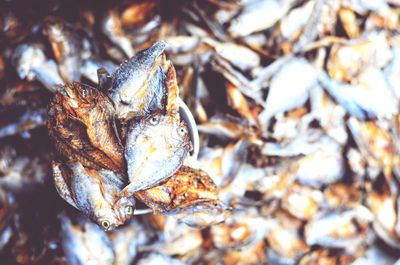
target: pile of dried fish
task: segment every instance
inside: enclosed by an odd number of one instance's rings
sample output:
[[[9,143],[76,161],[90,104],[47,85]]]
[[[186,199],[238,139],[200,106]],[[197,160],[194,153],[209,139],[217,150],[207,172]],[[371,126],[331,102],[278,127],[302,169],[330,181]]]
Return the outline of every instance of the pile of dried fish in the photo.
[[[400,215],[398,206],[400,195],[400,2],[396,0],[194,0],[187,1],[135,0],[117,3],[109,1],[23,1],[0,2],[0,264],[220,264],[349,264],[353,265],[400,264]],[[139,150],[159,152],[166,141],[170,141],[171,126],[161,126],[167,113],[189,123],[187,117],[193,114],[200,134],[198,142],[191,132],[181,132],[200,145],[199,155],[174,154],[179,161],[169,172],[156,176],[152,162],[141,174],[136,159],[144,157]],[[119,211],[110,213],[122,219],[105,224],[98,214],[111,206]],[[151,207],[153,213],[132,216],[131,210]],[[199,219],[214,225],[194,229],[186,224],[197,224]],[[140,60],[147,48],[153,59]],[[196,200],[195,213],[185,206]],[[106,233],[100,225],[111,227],[120,226]],[[145,90],[150,96],[129,94]],[[83,206],[87,194],[94,200]],[[150,130],[151,123],[157,123],[160,129]],[[102,200],[102,208],[92,203],[98,199]],[[230,208],[220,217],[222,205]],[[84,178],[98,181],[94,185],[85,182]],[[54,188],[53,173],[59,181]],[[177,101],[178,95],[188,107]],[[152,158],[168,157],[165,153]],[[134,148],[138,142],[143,149]]]

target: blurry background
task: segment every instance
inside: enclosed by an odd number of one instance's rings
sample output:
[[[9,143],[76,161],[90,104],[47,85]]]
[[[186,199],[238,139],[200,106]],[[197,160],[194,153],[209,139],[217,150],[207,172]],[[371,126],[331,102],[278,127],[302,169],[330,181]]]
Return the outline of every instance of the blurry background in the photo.
[[[400,170],[399,157],[400,38],[399,33],[400,2],[396,0],[256,0],[118,1],[15,1],[0,2],[0,264],[103,264],[263,264],[394,264],[399,257],[400,223],[398,212]],[[103,67],[112,72],[121,62],[160,39],[168,41],[167,57],[172,60],[177,71],[181,95],[192,111],[199,126],[201,145],[198,166],[209,174],[220,189],[220,199],[234,209],[225,222],[211,227],[196,230],[177,222],[176,218],[149,214],[135,218],[130,224],[108,234],[85,219],[59,197],[53,186],[50,166],[52,151],[45,124],[47,104],[57,84],[78,80],[96,87],[98,67]]]

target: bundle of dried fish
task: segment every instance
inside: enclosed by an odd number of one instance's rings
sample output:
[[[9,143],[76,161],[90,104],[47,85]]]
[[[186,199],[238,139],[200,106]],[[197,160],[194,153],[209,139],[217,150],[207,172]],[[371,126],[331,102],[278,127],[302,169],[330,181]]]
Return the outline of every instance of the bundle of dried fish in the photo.
[[[50,136],[53,140],[58,157],[53,163],[53,172],[57,191],[66,201],[107,230],[112,229],[127,222],[133,215],[136,197],[156,212],[180,214],[182,221],[194,226],[208,225],[222,220],[224,209],[218,201],[217,190],[212,181],[203,171],[182,167],[184,160],[193,148],[187,124],[180,116],[178,88],[174,68],[162,55],[165,48],[165,42],[158,42],[151,47],[139,53],[124,63],[111,75],[100,71],[100,89],[107,92],[113,103],[101,91],[79,83],[66,84],[56,93],[50,104],[48,126]]]

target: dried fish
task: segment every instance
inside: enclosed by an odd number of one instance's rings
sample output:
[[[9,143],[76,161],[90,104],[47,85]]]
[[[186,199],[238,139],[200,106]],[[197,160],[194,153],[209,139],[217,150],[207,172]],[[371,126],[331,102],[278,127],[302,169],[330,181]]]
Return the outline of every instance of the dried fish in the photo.
[[[73,29],[71,25],[55,18],[48,18],[43,27],[43,32],[47,37],[52,47],[55,58],[59,65],[60,74],[65,82],[80,81],[80,68],[82,63],[81,54],[83,49],[81,41],[78,35]]]
[[[204,149],[200,154],[199,160],[202,166],[202,169],[209,173],[211,177],[218,187],[223,187],[227,185],[234,179],[240,168],[242,164],[246,161],[247,155],[247,149],[249,145],[248,141],[244,140],[240,140],[235,144],[229,144],[224,148]]]
[[[268,233],[267,238],[270,248],[267,252],[268,260],[276,264],[296,264],[296,261],[309,249],[305,243],[299,236],[298,232],[295,230],[291,230],[286,227],[283,227],[279,225],[275,225]]]
[[[317,244],[329,248],[344,248],[351,253],[355,253],[364,244],[368,243],[368,225],[373,219],[373,214],[366,208],[362,206],[354,209],[349,209],[337,212],[332,212],[324,216],[321,216],[316,218],[306,225],[304,233],[307,244],[312,245]]]
[[[311,15],[313,10],[314,2],[317,2],[315,1],[308,1],[306,4],[299,7],[291,10],[285,18],[284,16],[280,22],[280,29],[282,33],[282,36],[287,39],[294,39],[298,37],[299,33],[304,26],[306,25],[307,21]]]
[[[157,7],[156,2],[154,1],[145,1],[147,2],[135,3],[134,3],[126,7],[123,11],[121,15],[121,23],[125,26],[131,26],[140,25],[148,21],[152,17],[153,13]]]
[[[122,26],[122,22],[120,18],[118,13],[114,10],[110,10],[104,17],[102,24],[102,30],[105,35],[116,45],[121,49],[128,58],[132,57],[134,55],[134,51],[130,41],[126,35]]]
[[[116,130],[114,117],[115,113],[114,107],[108,98],[92,87],[77,83],[64,86],[61,91],[55,94],[48,111],[49,115],[48,124],[49,134],[52,138],[56,147],[57,151],[68,159],[75,159],[81,162],[86,166],[96,169],[107,169],[122,173],[124,166],[124,159],[122,155],[122,147]]]
[[[378,191],[373,191],[367,198],[367,203],[375,217],[374,219],[373,226],[374,230],[379,237],[390,246],[395,248],[399,248],[399,235],[396,228],[397,226],[397,214],[396,199],[392,197],[386,184]]]
[[[58,162],[53,162],[53,172],[56,188],[61,197],[71,205],[81,211],[105,230],[111,230],[127,222],[133,216],[133,212],[135,207],[135,203],[134,199],[128,199],[118,200],[118,205],[114,205],[119,197],[117,197],[123,186],[123,181],[118,181],[120,177],[107,170],[96,171],[86,169],[78,162],[74,162],[68,163],[68,169]]]
[[[134,196],[142,201],[151,208],[157,212],[165,213],[176,209],[199,203],[200,202],[218,199],[217,194],[217,189],[215,185],[207,174],[201,170],[197,170],[186,167],[181,167],[176,173],[163,184],[150,189],[136,192]]]
[[[379,264],[386,265],[395,264],[395,259],[386,255],[383,251],[379,246],[373,245],[370,249],[366,251],[365,255],[355,260],[351,265],[368,265]]]
[[[200,230],[189,227],[188,226],[177,221],[177,219],[171,216],[162,216],[163,217],[161,225],[161,229],[158,233],[159,240],[150,245],[145,247],[146,250],[156,251],[169,256],[173,256],[178,257],[182,260],[187,262],[192,261],[200,257],[197,252],[202,247],[203,241],[202,235]],[[154,215],[152,218],[153,220],[162,215]]]
[[[191,52],[200,45],[201,42],[199,37],[193,36],[187,36],[181,35],[183,36],[170,36],[167,38],[165,40],[167,44],[166,51],[173,54],[174,57],[175,53],[177,55],[183,53]],[[176,63],[176,58],[175,60],[172,56],[174,63],[175,65]]]
[[[13,63],[21,79],[33,80],[35,79],[40,81],[46,88],[52,92],[56,91],[55,90],[55,86],[63,83],[62,79],[58,73],[57,66],[55,62],[51,60],[47,60],[45,56],[43,51],[39,47],[32,45],[22,44],[14,50],[13,59]]]
[[[149,188],[157,184],[175,172],[182,164],[191,147],[189,140],[188,130],[185,124],[175,122],[173,117],[155,114],[134,125],[128,133],[127,144],[125,154],[128,164],[128,173],[130,180],[130,184],[125,190],[130,194],[136,191]],[[137,148],[140,143],[141,148]]]
[[[211,39],[203,39],[203,42],[206,43],[215,49],[215,52],[220,56],[231,63],[236,67],[243,71],[248,71],[246,70],[252,69],[260,65],[260,59],[257,53],[254,52],[250,49],[244,46],[240,46],[235,44],[229,43],[219,43]]]
[[[309,220],[315,216],[324,203],[323,198],[323,194],[318,190],[309,188],[305,186],[293,185],[285,196],[282,201],[282,208],[286,210],[291,214],[297,218],[303,220]]]
[[[339,146],[334,142],[328,142],[327,140],[327,145],[319,150],[311,154],[306,156],[299,161],[299,168],[296,174],[296,178],[299,182],[312,187],[321,187],[322,185],[331,184],[337,181],[344,176],[343,158],[342,158],[340,146]]]
[[[137,116],[154,113],[157,109],[161,108],[166,92],[164,84],[163,69],[161,68],[162,60],[161,56],[165,49],[166,43],[162,41],[155,44],[150,48],[141,52],[122,64],[112,75],[112,81],[109,93],[110,97],[116,106],[117,114],[119,118],[128,119]]]
[[[360,119],[376,119],[377,117],[388,118],[392,117],[396,112],[396,108],[397,108],[393,93],[389,89],[386,85],[381,90],[374,86],[368,86],[366,90],[362,85],[351,85],[340,83],[328,78],[326,75],[322,74],[319,79],[328,92],[350,113]],[[378,72],[376,72],[372,69],[373,73],[378,81],[385,81],[381,79]],[[377,97],[385,99],[380,101],[374,100]]]
[[[150,238],[152,235],[151,231],[138,221],[134,219],[127,224],[127,225],[120,228],[107,233],[108,238],[112,245],[113,251],[115,254],[115,260],[113,264],[118,265],[128,265],[132,263],[135,258],[136,260],[139,250],[139,248],[149,242]]]
[[[63,234],[62,243],[68,263],[72,265],[91,264],[114,264],[115,254],[105,232],[100,229],[99,227],[84,219],[78,220],[78,223],[74,223],[66,216],[61,217],[61,225]]]
[[[252,247],[257,245],[264,238],[271,226],[271,224],[269,221],[259,217],[252,216],[251,214],[241,213],[236,216],[232,216],[228,218],[224,223],[216,225],[211,227],[211,234],[213,242],[217,248],[221,249],[230,250],[228,249],[236,250],[240,250],[248,249]]]
[[[209,119],[207,123],[199,125],[198,128],[200,133],[210,134],[218,136],[224,138],[237,139],[246,138],[246,136],[251,134],[252,131],[249,125],[244,121],[242,119],[230,116],[217,116]]]
[[[82,76],[83,76],[87,78],[94,83],[98,83],[98,77],[97,70],[101,68],[105,69],[108,73],[113,72],[116,70],[117,66],[113,63],[111,61],[101,60],[91,58],[87,58],[89,59],[84,60],[82,67],[80,69]]]
[[[242,12],[236,18],[232,20],[228,29],[228,30],[233,37],[242,37],[258,31],[264,30],[270,27],[280,19],[287,11],[290,8],[294,1],[288,0],[290,1],[248,1],[244,2],[244,7]]]
[[[16,134],[25,132],[43,125],[46,123],[47,115],[47,109],[43,108],[36,111],[32,111],[24,114],[16,121],[12,124],[8,124],[1,127],[0,130],[0,138]]]
[[[265,124],[268,119],[272,117],[277,113],[287,111],[299,106],[303,105],[309,96],[309,89],[317,82],[317,72],[308,62],[300,58],[295,58],[285,64],[285,65],[274,77],[271,82],[269,93],[264,107],[264,111],[259,116],[260,120]],[[286,98],[283,102],[282,98]]]
[[[19,151],[14,146],[8,145],[4,145],[0,150],[0,187],[12,191],[21,191],[25,190],[28,191],[36,186],[48,182],[49,167],[48,163],[49,159],[48,154],[43,154],[40,156],[32,156]]]

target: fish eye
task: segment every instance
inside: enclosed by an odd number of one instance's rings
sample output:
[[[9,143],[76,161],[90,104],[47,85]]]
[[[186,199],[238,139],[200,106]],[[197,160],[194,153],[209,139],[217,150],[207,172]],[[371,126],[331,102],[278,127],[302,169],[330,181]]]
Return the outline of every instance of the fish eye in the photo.
[[[102,227],[106,230],[110,228],[110,222],[107,220],[103,220],[101,223]]]
[[[178,133],[180,136],[184,136],[187,132],[187,129],[184,127],[179,127],[178,129]]]
[[[150,124],[155,125],[157,125],[158,124],[160,119],[159,118],[158,116],[152,116],[150,119]]]
[[[128,215],[132,215],[133,213],[133,207],[129,205],[125,207],[125,214]]]

